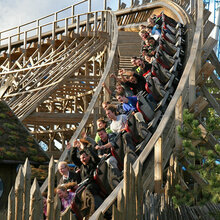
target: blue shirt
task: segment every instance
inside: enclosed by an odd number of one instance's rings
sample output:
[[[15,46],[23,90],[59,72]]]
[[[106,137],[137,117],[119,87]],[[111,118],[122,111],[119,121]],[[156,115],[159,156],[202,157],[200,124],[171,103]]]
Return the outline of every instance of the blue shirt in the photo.
[[[135,111],[136,110],[137,98],[136,96],[131,96],[133,97],[127,97],[128,101],[128,103],[123,103],[123,108],[126,113],[130,112],[131,111]]]

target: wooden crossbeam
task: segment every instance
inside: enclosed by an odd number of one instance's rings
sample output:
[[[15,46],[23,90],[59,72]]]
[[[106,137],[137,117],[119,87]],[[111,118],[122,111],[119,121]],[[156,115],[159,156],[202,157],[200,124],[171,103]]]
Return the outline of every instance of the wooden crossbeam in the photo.
[[[205,84],[206,80],[207,82],[208,77],[212,75],[215,68],[215,66],[214,66],[210,63],[206,62],[202,67],[201,70],[200,70],[196,80],[196,84],[200,86],[200,87]]]
[[[45,124],[72,124],[79,123],[81,120],[83,116],[83,114],[77,113],[57,113],[39,112],[35,112],[33,113],[23,120],[23,123],[28,124],[40,124],[38,125]],[[89,122],[91,122],[93,120],[93,116],[92,114],[89,118]]]
[[[209,37],[204,44],[202,50],[202,63],[204,63],[207,59],[215,46],[216,46],[217,42],[217,40],[212,38],[213,37]]]
[[[196,118],[199,114],[200,113],[207,107],[208,103],[204,98],[205,97],[199,96],[194,103],[190,106],[189,111],[189,112],[194,113],[194,115]]]

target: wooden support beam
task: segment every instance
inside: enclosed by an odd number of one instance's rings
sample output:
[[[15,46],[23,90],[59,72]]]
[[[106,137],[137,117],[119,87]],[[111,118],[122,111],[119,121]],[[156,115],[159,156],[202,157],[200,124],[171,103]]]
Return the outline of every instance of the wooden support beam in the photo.
[[[205,84],[206,80],[207,82],[208,77],[212,75],[215,68],[215,66],[214,66],[210,63],[206,62],[202,67],[202,68],[199,72],[197,76],[196,83],[196,85],[199,85],[200,87]]]
[[[208,184],[208,182],[198,173],[200,172],[195,171],[191,171],[188,169],[186,169],[187,173],[188,171],[194,179],[199,185],[203,186]],[[186,168],[190,166],[188,165],[191,165],[191,163],[185,158],[183,158],[182,157],[181,162]]]
[[[156,143],[154,149],[154,179],[155,189],[155,193],[160,194],[161,194],[162,190],[163,177],[162,166],[163,168],[162,162],[163,158],[162,151],[162,138],[160,137]]]
[[[213,108],[214,108],[218,115],[220,115],[220,107],[218,103],[215,98],[211,95],[205,86],[202,86],[201,89],[203,93]]]
[[[8,88],[12,85],[12,81],[14,80],[14,77],[11,75],[3,86],[1,86],[0,91],[0,98],[4,95]]]
[[[40,112],[36,112],[34,113],[33,113],[23,120],[23,123],[28,124],[72,124],[79,123],[81,120],[83,116],[83,114],[77,113],[56,113]],[[90,115],[89,119],[90,123],[93,119],[93,115]]]
[[[199,96],[194,103],[190,106],[189,111],[190,113],[194,113],[194,115],[196,118],[199,114],[201,112],[207,107],[208,103],[204,98],[205,97]]]
[[[216,40],[211,37],[209,37],[208,40],[206,40],[203,46],[202,51],[202,63],[205,63],[210,54],[215,46],[216,46],[217,42],[217,40]]]
[[[204,29],[203,38],[204,40],[208,39],[209,36],[213,29],[214,29],[215,25],[214,23],[208,20],[205,25],[203,31]]]

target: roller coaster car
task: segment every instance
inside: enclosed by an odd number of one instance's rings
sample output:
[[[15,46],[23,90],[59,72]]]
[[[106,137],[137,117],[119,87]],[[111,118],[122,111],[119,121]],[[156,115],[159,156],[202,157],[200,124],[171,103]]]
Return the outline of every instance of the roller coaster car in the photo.
[[[146,78],[146,82],[145,87],[146,91],[153,96],[153,97],[157,102],[161,101],[161,98],[162,100],[166,92],[165,91],[162,85],[157,77],[153,77],[150,75],[149,74]]]
[[[136,119],[135,119],[134,115],[130,114],[132,115],[129,115],[127,123],[125,127],[125,130],[131,134],[133,140],[136,145],[140,143],[143,139],[143,135],[141,134],[142,130],[141,131],[140,125]]]
[[[138,101],[137,102],[137,106],[136,106],[138,111],[141,112],[146,122],[147,122],[151,121],[154,117],[155,112],[154,111],[155,107],[156,109],[156,105],[151,105],[154,104],[150,102],[147,97],[148,95],[148,93],[144,91],[142,91],[138,93],[137,96]]]
[[[86,187],[89,181],[87,178],[86,180],[79,184],[77,189],[75,191],[76,194],[71,204],[71,209],[76,216],[78,220],[90,219],[88,218],[94,213],[95,209],[95,204],[93,195],[91,193]]]
[[[107,197],[118,184],[120,181],[121,177],[121,173],[118,169],[114,168],[112,168],[108,165],[106,161],[107,157],[106,157],[102,159],[101,160],[98,165],[96,171],[95,169],[94,174],[93,176],[94,180],[98,186],[100,190],[99,193],[100,195],[103,199]],[[112,156],[111,154],[107,156],[109,157]]]

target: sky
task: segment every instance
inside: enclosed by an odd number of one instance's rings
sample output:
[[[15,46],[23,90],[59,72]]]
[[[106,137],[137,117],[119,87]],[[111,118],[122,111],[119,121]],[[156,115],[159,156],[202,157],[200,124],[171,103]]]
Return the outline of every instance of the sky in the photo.
[[[39,18],[47,15],[79,2],[81,0],[25,0],[0,0],[0,6],[1,10],[0,17],[0,31],[8,29]],[[92,0],[92,11],[101,10],[103,6],[103,0]],[[107,0],[107,6],[111,7],[114,10],[116,10],[118,0]],[[85,3],[81,6],[76,8],[76,12],[82,13],[83,9],[87,11],[87,3]],[[128,5],[132,0],[121,0]]]

